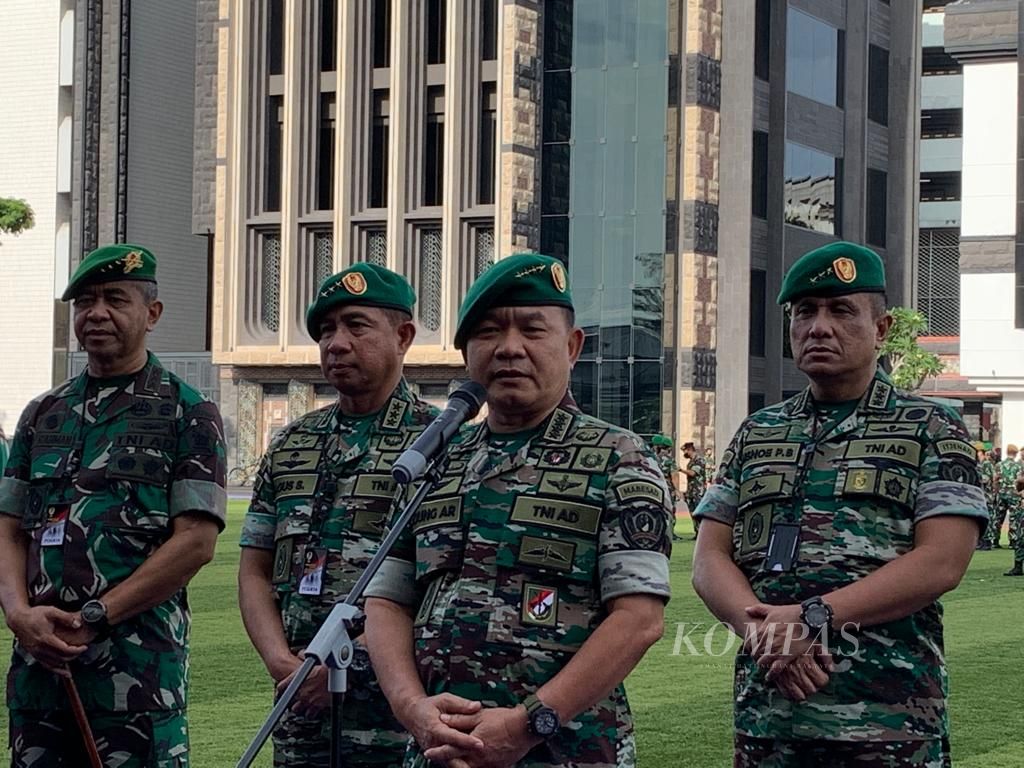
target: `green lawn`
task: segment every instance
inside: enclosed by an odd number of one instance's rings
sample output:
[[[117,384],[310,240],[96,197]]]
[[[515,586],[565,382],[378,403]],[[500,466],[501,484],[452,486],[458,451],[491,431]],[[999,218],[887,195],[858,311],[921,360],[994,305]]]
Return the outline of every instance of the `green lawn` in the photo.
[[[1010,554],[1005,550],[978,553],[961,587],[945,599],[947,648],[953,687],[951,703],[954,753],[959,768],[1017,768],[1021,765],[1020,734],[1024,733],[1024,709],[1019,705],[1024,679],[1021,651],[1024,646],[1024,579],[1002,578],[1001,573],[1009,566]],[[677,622],[711,622],[711,617],[693,593],[689,581],[693,544],[678,543],[672,562],[674,595],[667,612],[665,637],[647,655],[628,683],[638,734],[641,766],[682,768],[730,765],[731,756],[731,653],[721,657],[673,655]],[[192,696],[190,710],[194,767],[211,768],[234,765],[265,714],[272,694],[265,673],[242,628],[236,605],[235,577],[238,560],[237,538],[244,504],[232,502],[228,528],[221,538],[216,560],[199,574],[189,592],[194,615]],[[9,641],[6,630],[0,630],[4,657],[0,661],[5,668]],[[6,730],[6,709],[0,709],[0,725]],[[679,532],[689,535],[689,523],[680,521]],[[258,765],[270,766],[268,749]],[[715,636],[720,650],[725,635]]]

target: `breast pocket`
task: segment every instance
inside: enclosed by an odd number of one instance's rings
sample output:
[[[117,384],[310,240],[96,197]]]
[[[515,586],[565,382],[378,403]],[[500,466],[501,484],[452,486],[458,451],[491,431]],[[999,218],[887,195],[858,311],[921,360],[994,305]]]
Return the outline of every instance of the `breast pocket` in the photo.
[[[889,462],[861,460],[852,463],[837,474],[835,494],[839,502],[835,514],[833,546],[842,549],[854,547],[859,556],[872,561],[885,562],[913,547],[913,509],[919,480],[916,472],[912,468]]]
[[[576,652],[603,618],[598,579],[598,538],[602,507],[579,500],[521,496],[514,501],[509,526],[504,530],[496,552],[496,576],[493,607],[488,626],[488,641],[551,651]]]
[[[464,501],[462,496],[436,496],[426,499],[410,520],[409,525],[415,538],[416,558],[416,576],[418,580],[430,581],[440,572],[458,570],[462,565],[465,540]]]
[[[170,486],[172,477],[172,458],[169,454],[153,450],[124,448],[112,450],[105,474],[107,481],[123,483],[125,502],[120,508],[111,508],[113,519],[109,513],[106,517],[107,524],[114,527],[146,529],[165,529],[168,523]]]
[[[738,519],[733,532],[735,558],[742,565],[754,565],[763,560],[769,543],[771,526],[778,516],[780,511],[785,509],[794,495],[795,469],[775,469],[768,467],[760,467],[742,476],[738,496]]]

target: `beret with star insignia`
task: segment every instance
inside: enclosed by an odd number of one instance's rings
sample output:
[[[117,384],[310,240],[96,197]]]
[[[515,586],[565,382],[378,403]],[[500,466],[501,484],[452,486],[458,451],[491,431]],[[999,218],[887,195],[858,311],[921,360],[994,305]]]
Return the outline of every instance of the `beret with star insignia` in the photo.
[[[156,258],[146,247],[132,244],[111,244],[99,248],[89,253],[82,261],[71,278],[61,298],[62,301],[68,301],[75,298],[82,288],[97,284],[127,280],[143,281],[156,283]]]
[[[534,253],[518,253],[498,261],[481,274],[468,290],[460,308],[454,342],[457,349],[464,348],[468,335],[490,308],[514,306],[563,306],[570,309],[574,308],[566,271],[561,261],[552,257]]]
[[[321,335],[319,325],[324,315],[330,310],[343,305],[357,305],[396,309],[412,316],[416,298],[413,288],[403,276],[383,267],[368,262],[357,262],[348,268],[325,279],[321,284],[313,301],[306,311],[306,325],[308,333],[315,341],[319,341]]]
[[[782,305],[806,296],[829,297],[868,292],[884,292],[886,288],[884,265],[880,256],[867,247],[846,241],[838,241],[808,252],[798,259],[785,275],[777,302]]]

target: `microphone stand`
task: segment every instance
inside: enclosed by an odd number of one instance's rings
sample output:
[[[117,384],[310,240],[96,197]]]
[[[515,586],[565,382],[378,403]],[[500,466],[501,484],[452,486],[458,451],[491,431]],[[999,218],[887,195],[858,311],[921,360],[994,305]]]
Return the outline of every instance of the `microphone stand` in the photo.
[[[352,662],[354,651],[347,624],[360,616],[361,612],[356,605],[411,518],[431,491],[439,486],[449,463],[446,449],[435,457],[424,473],[424,479],[413,498],[403,508],[372,559],[344,600],[336,603],[305,651],[305,659],[239,761],[236,768],[249,768],[294,698],[302,684],[317,665],[328,665],[328,688],[332,694],[330,767],[342,768],[344,760],[340,750],[341,711],[348,684],[347,671]],[[401,485],[396,492],[395,505],[407,486]]]

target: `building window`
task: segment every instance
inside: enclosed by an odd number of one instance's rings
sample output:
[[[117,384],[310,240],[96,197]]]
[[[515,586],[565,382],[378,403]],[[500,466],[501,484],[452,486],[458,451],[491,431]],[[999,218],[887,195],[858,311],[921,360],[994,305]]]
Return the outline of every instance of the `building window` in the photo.
[[[335,93],[320,93],[320,116],[317,146],[317,210],[333,210],[334,202],[335,122]]]
[[[420,230],[419,288],[418,293],[420,322],[428,331],[438,331],[441,325],[442,309],[443,258],[442,231],[441,227],[425,227]]]
[[[426,19],[426,36],[427,64],[441,64],[445,62],[445,28],[446,4],[445,0],[427,0]]]
[[[497,136],[496,117],[497,105],[496,84],[492,82],[482,84],[479,151],[478,164],[478,189],[477,200],[479,204],[485,205],[494,204],[495,168],[495,161]]]
[[[284,49],[284,0],[268,0],[268,11],[266,35],[268,75],[283,75]]]
[[[785,223],[832,235],[839,235],[841,188],[841,160],[824,153],[793,142],[786,142],[785,159]]]
[[[391,12],[391,0],[373,0],[372,23],[372,51],[373,67],[378,68],[385,68],[390,66]]]
[[[955,201],[961,199],[961,171],[938,171],[920,174],[920,202]]]
[[[444,136],[444,86],[430,86],[427,90],[424,159],[423,204],[429,206],[442,204],[443,200]]]
[[[959,335],[960,303],[959,230],[954,228],[924,228],[919,231],[919,254],[917,287],[918,309],[928,320],[930,334],[953,336]]]
[[[842,81],[843,71],[841,33],[835,27],[790,6],[787,18],[786,53],[786,89],[827,105],[842,106]]]
[[[888,125],[888,90],[889,68],[889,51],[880,47],[869,44],[868,107],[868,118],[882,125]]]
[[[333,250],[333,233],[329,231],[315,231],[313,238],[313,292],[315,293],[322,282],[334,273]]]
[[[770,11],[771,5],[770,0],[756,0],[755,11],[755,38],[754,69],[756,77],[764,81],[769,81],[770,61],[770,21],[771,15]]]
[[[321,0],[320,13],[320,71],[325,72],[336,71],[337,49],[337,6],[338,0]]]
[[[762,270],[750,270],[749,344],[749,355],[761,358],[765,356],[766,342],[765,324],[766,318],[766,272]]]
[[[752,179],[752,215],[763,219],[767,218],[768,202],[768,133],[755,130],[753,134]]]
[[[867,169],[866,197],[867,211],[866,240],[868,244],[878,246],[882,248],[886,248],[887,212],[887,175],[884,171],[873,169]]]
[[[366,254],[365,261],[386,268],[388,259],[387,238],[386,228],[371,228],[366,230]]]
[[[264,183],[264,210],[268,212],[280,211],[281,203],[281,180],[283,125],[283,95],[272,95],[267,97],[267,106],[265,118],[266,126],[266,138],[265,145],[266,153]]]
[[[499,0],[482,0],[480,21],[481,25],[481,60],[497,60],[498,20],[499,15],[498,4]]]
[[[569,145],[572,113],[572,65],[574,9],[572,0],[553,0],[545,4],[544,23],[544,95],[542,107],[541,208],[541,250],[546,254],[559,258],[567,265],[569,253],[569,203],[571,150]]]
[[[389,90],[374,90],[373,95],[373,111],[371,131],[369,208],[382,208],[387,206],[388,184],[389,131]]]
[[[766,398],[765,394],[761,393],[750,392],[748,395],[748,415],[764,408],[766,404]]]
[[[276,333],[280,326],[281,253],[281,239],[279,231],[265,231],[259,236],[260,248],[261,281],[260,288],[260,322],[265,329]]]
[[[474,253],[475,275],[478,276],[491,266],[494,262],[494,229],[490,226],[479,226],[473,228],[473,241]]]
[[[921,139],[963,137],[963,114],[961,108],[949,108],[945,109],[935,109],[921,110]]]

